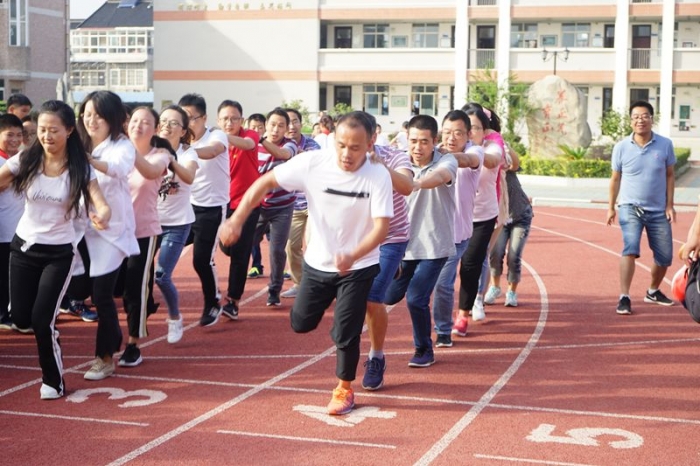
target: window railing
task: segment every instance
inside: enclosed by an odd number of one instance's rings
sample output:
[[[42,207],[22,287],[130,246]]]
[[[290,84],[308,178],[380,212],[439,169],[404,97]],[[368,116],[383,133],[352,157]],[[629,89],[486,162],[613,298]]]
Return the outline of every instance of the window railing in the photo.
[[[497,0],[470,0],[470,5],[475,6],[493,6],[497,5]]]
[[[651,49],[631,49],[631,56],[630,69],[650,69],[651,59]]]
[[[473,49],[470,50],[468,67],[471,69],[487,69],[495,68],[496,60],[496,49]]]

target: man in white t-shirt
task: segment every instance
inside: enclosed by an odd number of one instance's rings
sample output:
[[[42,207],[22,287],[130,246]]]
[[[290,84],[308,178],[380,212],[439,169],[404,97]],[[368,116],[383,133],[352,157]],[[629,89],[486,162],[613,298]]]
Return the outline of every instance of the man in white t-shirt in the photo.
[[[214,256],[216,250],[218,229],[225,218],[229,197],[230,175],[228,141],[226,134],[219,130],[208,128],[206,124],[206,103],[203,97],[197,94],[185,94],[178,103],[189,115],[189,127],[194,135],[191,146],[197,153],[199,166],[191,187],[191,201],[196,218],[192,225],[189,242],[193,243],[193,266],[201,282],[204,299],[204,305],[200,325],[205,326],[215,325],[221,313],[220,296],[217,286],[217,277]]]
[[[237,241],[248,212],[272,189],[279,187],[289,190],[305,191],[308,200],[310,241],[305,253],[302,278],[297,296],[290,315],[292,328],[299,333],[309,332],[318,326],[326,309],[336,300],[332,336],[337,348],[336,372],[338,383],[328,407],[328,413],[337,415],[349,413],[354,406],[354,394],[350,384],[355,378],[360,355],[360,337],[365,316],[367,297],[373,281],[379,270],[379,246],[386,236],[393,211],[391,177],[383,165],[370,162],[367,155],[372,147],[372,124],[363,112],[352,112],[341,117],[337,129],[335,151],[312,151],[301,154],[264,175],[251,186],[233,216],[221,228],[221,240],[225,245]]]

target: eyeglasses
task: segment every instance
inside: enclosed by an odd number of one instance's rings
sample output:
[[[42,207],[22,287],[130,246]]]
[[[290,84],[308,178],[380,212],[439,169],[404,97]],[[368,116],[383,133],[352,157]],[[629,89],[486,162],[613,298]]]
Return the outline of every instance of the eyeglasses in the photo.
[[[632,115],[631,118],[634,121],[646,121],[651,119],[652,117],[649,113],[646,113],[642,114]]]
[[[443,136],[446,137],[454,136],[455,138],[459,138],[463,137],[467,135],[467,132],[460,130],[456,130],[452,131],[448,130],[443,130],[442,133]]]
[[[190,121],[191,122],[195,121],[203,117],[203,115],[198,115],[200,116],[191,116],[189,117]]]
[[[179,126],[182,127],[183,125],[179,122],[175,120],[167,120],[163,119],[158,122],[162,126],[166,126],[170,128],[175,128]]]
[[[223,117],[218,120],[222,121],[224,123],[236,123],[242,120],[242,118],[240,117]]]

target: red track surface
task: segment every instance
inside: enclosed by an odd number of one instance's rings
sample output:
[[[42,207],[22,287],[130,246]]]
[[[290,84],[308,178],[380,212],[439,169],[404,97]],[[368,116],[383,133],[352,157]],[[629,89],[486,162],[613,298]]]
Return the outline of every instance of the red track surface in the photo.
[[[454,348],[436,350],[436,365],[425,369],[409,369],[406,364],[412,353],[411,323],[403,301],[392,310],[386,347],[388,363],[385,387],[376,393],[365,392],[358,386],[364,370],[359,367],[354,415],[333,418],[315,413],[326,405],[335,384],[333,347],[329,337],[330,312],[313,334],[295,335],[288,326],[289,301],[280,309],[265,308],[265,279],[249,280],[239,322],[223,319],[214,327],[203,329],[196,325],[200,311],[200,291],[187,254],[176,272],[187,330],[181,342],[171,346],[164,340],[167,329],[162,311],[150,318],[151,337],[143,345],[144,364],[136,368],[118,368],[115,376],[100,382],[84,381],[82,375],[91,362],[96,326],[61,315],[59,324],[69,396],[56,401],[39,401],[40,376],[33,338],[13,333],[0,333],[0,430],[2,465],[53,464],[282,464],[327,465],[421,464],[700,465],[699,329],[679,304],[669,308],[642,303],[652,257],[645,245],[632,288],[634,316],[619,316],[614,312],[618,293],[618,254],[621,248],[620,229],[603,226],[604,210],[538,207],[525,258],[518,308],[487,307],[487,321],[470,325],[467,338],[457,338]],[[693,214],[684,213],[674,227],[677,248],[686,233]],[[225,290],[227,259],[220,255],[221,288]],[[110,393],[84,395],[84,390],[112,388]],[[131,401],[144,405],[119,407]]]

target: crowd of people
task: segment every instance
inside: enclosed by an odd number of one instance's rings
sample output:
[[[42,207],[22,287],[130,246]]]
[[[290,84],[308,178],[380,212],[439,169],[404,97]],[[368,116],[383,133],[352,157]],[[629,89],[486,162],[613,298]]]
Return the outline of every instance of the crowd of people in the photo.
[[[158,309],[152,290],[157,285],[167,308],[168,343],[175,344],[183,337],[183,320],[173,273],[185,245],[192,244],[192,264],[201,284],[201,326],[214,326],[221,316],[237,320],[247,279],[264,274],[259,246],[266,234],[269,242],[267,306],[281,306],[281,298],[295,299],[289,316],[294,332],[312,332],[335,299],[332,338],[337,348],[336,374],[338,382],[328,406],[329,414],[347,414],[355,406],[352,386],[360,360],[360,334],[367,322],[370,348],[361,385],[366,391],[382,388],[387,364],[383,348],[388,329],[387,306],[406,299],[413,327],[414,354],[407,365],[421,369],[435,363],[434,347],[452,347],[454,337],[465,337],[469,321],[485,320],[485,307],[501,299],[504,259],[508,267],[504,306],[518,306],[517,287],[521,277],[521,259],[534,213],[517,177],[518,157],[500,136],[500,120],[493,111],[473,103],[447,113],[440,124],[433,116],[414,115],[391,141],[383,134],[373,115],[355,110],[335,120],[323,114],[313,136],[302,134],[303,116],[297,109],[279,108],[245,117],[241,103],[227,99],[218,106],[216,124],[208,124],[205,98],[189,93],[159,113],[148,107],[129,108],[111,91],[90,92],[76,113],[61,101],[47,101],[31,116],[32,103],[23,95],[10,96],[7,113],[0,116],[0,327],[35,335],[42,372],[41,399],[57,399],[65,394],[61,351],[56,324],[60,312],[97,322],[94,362],[83,378],[96,381],[112,376],[116,366],[135,367],[144,361],[138,344],[148,336],[147,318]],[[218,246],[229,259],[227,291],[221,294],[214,257]],[[123,339],[115,297],[123,298],[128,336],[122,353]],[[663,305],[658,286],[647,294]],[[292,286],[283,291],[287,263]]]

